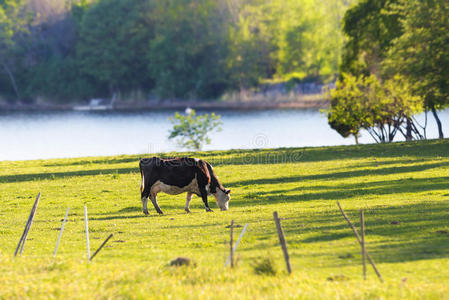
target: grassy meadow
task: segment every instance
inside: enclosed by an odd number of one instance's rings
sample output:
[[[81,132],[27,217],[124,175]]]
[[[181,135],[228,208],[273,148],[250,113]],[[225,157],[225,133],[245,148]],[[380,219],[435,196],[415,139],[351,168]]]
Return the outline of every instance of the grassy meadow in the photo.
[[[206,213],[199,197],[193,197],[190,214],[184,213],[185,195],[172,196],[160,193],[158,200],[164,215],[158,216],[149,202],[150,216],[143,215],[139,194],[140,178],[137,156],[94,157],[70,159],[0,162],[0,298],[66,298],[216,299],[449,299],[449,140],[376,145],[220,151],[178,154],[199,157],[211,162],[223,185],[233,190],[229,211],[220,212],[211,196],[212,213]],[[360,249],[350,229],[338,210],[336,200],[340,203],[354,223],[359,226],[359,209],[365,209],[367,249],[386,281],[381,284],[369,265],[367,281],[363,281]],[[237,250],[238,263],[236,269],[224,268],[229,246],[229,225],[232,219],[239,225],[250,224]],[[14,258],[13,253],[21,235],[29,213],[38,192],[43,193],[22,256]],[[281,215],[294,274],[287,274],[272,215],[275,210]],[[91,254],[111,232],[115,235],[93,261],[87,263],[83,210],[84,205],[88,206]],[[252,267],[256,262],[267,257],[274,258],[277,275],[256,275]],[[67,206],[70,211],[57,256],[53,259],[52,254]],[[189,257],[196,262],[196,267],[170,267],[169,262],[179,256]]]

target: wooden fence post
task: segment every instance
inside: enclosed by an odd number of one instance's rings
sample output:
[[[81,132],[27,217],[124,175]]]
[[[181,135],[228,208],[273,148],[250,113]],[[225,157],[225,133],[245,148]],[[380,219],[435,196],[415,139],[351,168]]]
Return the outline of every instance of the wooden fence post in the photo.
[[[54,256],[56,255],[57,251],[64,228],[65,223],[67,219],[69,211],[69,209],[68,207],[64,218],[63,221],[58,238],[53,255]]]
[[[234,220],[231,221],[230,232],[230,260],[231,268],[235,267],[234,266],[234,259],[233,242],[233,236]]]
[[[239,243],[243,236],[247,227],[248,227],[248,223],[246,223],[241,232],[238,239],[233,247],[233,254],[235,254],[237,247],[239,244]],[[225,263],[225,267],[230,263],[231,257],[232,256],[229,256]]]
[[[360,245],[361,245],[361,240],[357,231],[352,223],[344,211],[341,207],[338,201],[337,200],[337,204],[343,216],[346,220],[353,231],[356,238]],[[366,249],[364,250],[367,259],[372,266],[378,277],[381,282],[383,282],[382,276],[381,275],[377,268]]]
[[[89,261],[92,261],[93,259],[97,254],[103,247],[113,235],[112,232],[107,238],[94,253],[89,259]]]
[[[20,253],[19,253],[21,256],[24,246],[25,242],[27,238],[28,233],[31,227],[32,222],[34,218],[35,213],[37,209],[38,204],[40,199],[41,194],[40,191],[36,199],[32,208],[28,219],[23,233],[19,241],[19,243],[15,251],[14,255],[16,257],[20,247]]]
[[[281,226],[280,219],[276,210],[274,213],[273,211],[274,220],[276,224],[277,229],[280,243],[283,251],[284,257],[287,267],[288,273],[291,274],[292,272],[286,243],[284,234]]]
[[[364,216],[364,212],[362,208],[360,211],[361,235],[361,245],[362,255],[363,273],[363,277],[365,281],[366,279],[366,258],[365,235]]]
[[[87,206],[84,206],[85,220],[85,227],[86,237],[87,255],[87,259],[90,260],[90,254],[89,237],[88,223]]]

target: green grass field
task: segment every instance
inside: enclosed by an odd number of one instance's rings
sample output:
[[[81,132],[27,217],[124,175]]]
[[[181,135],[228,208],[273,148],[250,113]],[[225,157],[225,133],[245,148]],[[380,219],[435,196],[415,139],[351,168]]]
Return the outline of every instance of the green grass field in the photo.
[[[137,156],[98,157],[16,162],[0,162],[0,298],[66,298],[242,299],[449,299],[449,140],[379,145],[289,149],[221,151],[181,154],[202,158],[211,162],[224,186],[233,190],[229,211],[221,212],[211,198],[212,213],[205,213],[200,198],[194,197],[189,215],[184,212],[185,195],[174,196],[159,194],[158,201],[165,215],[157,215],[151,204],[150,216],[143,215],[139,193],[140,177]],[[367,248],[385,279],[381,284],[369,265],[367,281],[363,281],[360,249],[350,229],[338,210],[336,201],[340,202],[355,225],[359,226],[359,209],[365,209]],[[236,269],[225,268],[224,263],[228,254],[229,225],[232,219],[239,225],[250,223],[237,251],[238,261]],[[274,210],[279,212],[285,232],[294,274],[287,275],[272,216]],[[13,254],[38,191],[42,195],[23,255],[17,258]],[[115,236],[90,264],[86,260],[83,206],[88,206],[91,252],[95,250],[111,232]],[[254,274],[255,261],[272,256],[279,272],[274,276]],[[67,206],[70,213],[56,258],[51,257]],[[169,261],[179,256],[185,256],[195,260],[197,267],[170,267]]]

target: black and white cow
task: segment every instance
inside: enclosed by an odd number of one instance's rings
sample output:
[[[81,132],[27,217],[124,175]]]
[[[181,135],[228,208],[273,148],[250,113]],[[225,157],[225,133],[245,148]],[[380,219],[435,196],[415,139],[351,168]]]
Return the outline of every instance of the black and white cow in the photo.
[[[230,190],[223,187],[215,174],[211,165],[204,160],[193,158],[184,158],[164,159],[153,157],[141,159],[139,164],[142,179],[141,188],[141,198],[143,206],[143,212],[148,215],[147,202],[149,197],[158,213],[163,214],[157,202],[157,192],[163,192],[174,195],[187,192],[187,198],[185,206],[185,212],[190,212],[189,206],[193,193],[201,197],[204,203],[206,211],[213,211],[209,208],[207,197],[212,194],[215,198],[218,206],[222,210],[229,210]]]

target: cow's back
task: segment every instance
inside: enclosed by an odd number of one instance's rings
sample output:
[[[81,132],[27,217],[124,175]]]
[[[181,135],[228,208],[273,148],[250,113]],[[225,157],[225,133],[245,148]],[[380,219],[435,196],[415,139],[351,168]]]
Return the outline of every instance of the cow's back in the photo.
[[[203,177],[200,179],[208,181],[208,172],[206,174],[203,165],[206,166],[203,161],[191,158],[183,158],[163,159],[156,157],[146,158],[140,160],[140,170],[142,175],[150,185],[155,183],[156,181],[160,181],[165,184],[180,187],[184,187],[191,184],[192,180],[197,179],[197,177]]]

